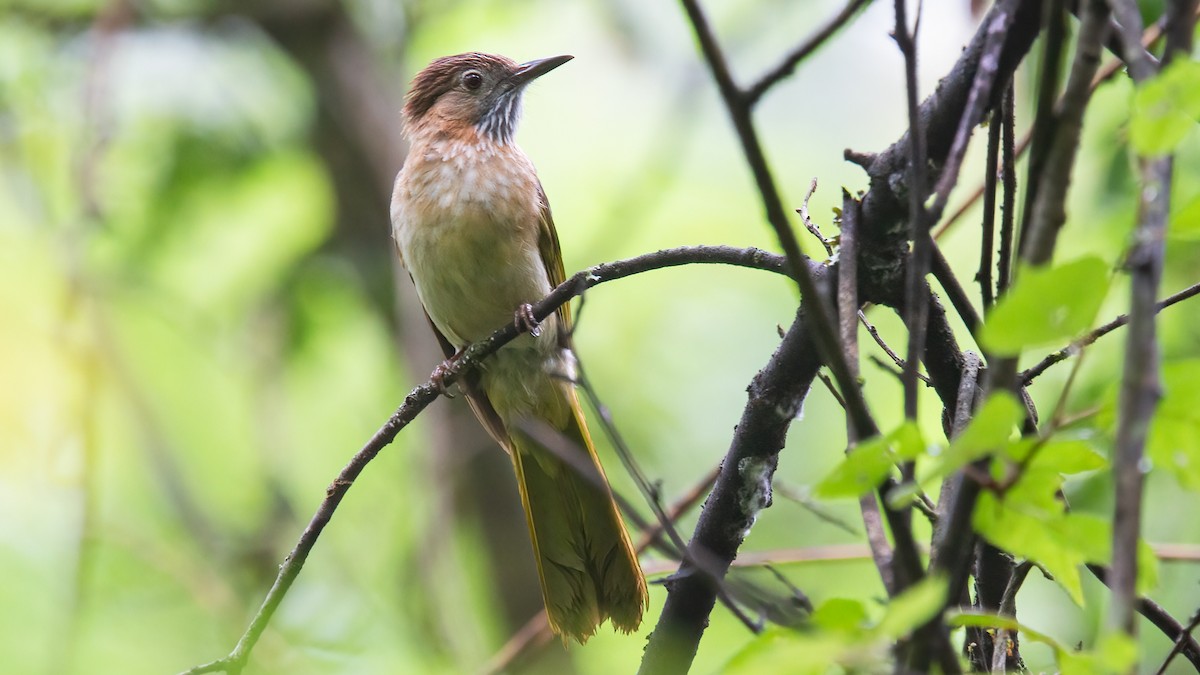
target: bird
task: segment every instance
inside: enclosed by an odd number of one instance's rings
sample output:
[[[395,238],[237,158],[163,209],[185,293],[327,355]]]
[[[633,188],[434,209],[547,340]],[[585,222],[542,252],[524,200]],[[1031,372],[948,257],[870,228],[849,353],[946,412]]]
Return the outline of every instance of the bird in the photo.
[[[564,304],[538,326],[529,307],[565,280],[560,244],[546,196],[532,162],[514,141],[525,89],[531,82],[574,58],[564,55],[519,63],[500,55],[471,52],[435,59],[414,77],[404,101],[402,117],[409,150],[395,182],[390,208],[395,245],[447,359],[435,372],[435,380],[465,348],[512,320],[527,331],[484,361],[460,385],[477,419],[510,456],[527,521],[549,625],[562,639],[585,643],[606,619],[618,630],[629,634],[638,628],[649,601],[644,574],[595,450],[575,388],[570,307]],[[537,426],[548,427],[568,442],[556,452],[534,438]],[[578,453],[568,463],[561,452]]]

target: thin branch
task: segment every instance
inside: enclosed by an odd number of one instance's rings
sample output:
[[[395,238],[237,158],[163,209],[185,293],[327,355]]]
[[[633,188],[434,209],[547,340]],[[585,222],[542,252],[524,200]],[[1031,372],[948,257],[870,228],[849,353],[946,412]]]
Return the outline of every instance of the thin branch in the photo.
[[[867,560],[871,559],[871,551],[867,546],[860,544],[832,544],[826,545],[764,551],[743,552],[731,566],[735,568],[758,568],[767,565],[779,565],[825,563]],[[644,567],[647,575],[670,573],[677,564],[672,561],[650,561]]]
[[[308,556],[345,495],[366,466],[422,411],[440,395],[441,391],[431,380],[412,389],[403,403],[342,470],[327,489],[325,498],[304,530],[294,548],[281,565],[275,581],[257,612],[231,653],[227,657],[184,671],[189,675],[217,672],[238,673],[244,668],[252,650],[300,572]],[[601,283],[656,269],[695,263],[727,264],[780,273],[785,269],[782,257],[756,249],[739,249],[717,246],[693,246],[659,251],[630,259],[603,264],[577,273],[532,307],[536,320],[544,320],[561,305],[585,290]],[[517,337],[519,329],[511,323],[499,329],[486,339],[470,346],[445,372],[442,382],[444,386],[450,386],[501,347]]]
[[[837,289],[840,334],[848,365],[857,382],[860,372],[860,351],[858,339],[858,320],[864,321],[870,331],[874,328],[866,322],[865,314],[859,309],[858,266],[859,261],[861,204],[847,192],[843,191],[843,213]],[[869,493],[859,496],[859,508],[874,562],[889,595],[897,594],[897,575],[893,570],[894,551],[886,536],[875,494]],[[847,452],[861,439],[853,422],[846,418]],[[879,341],[877,332],[872,336]]]
[[[1143,24],[1140,11],[1136,3],[1128,0],[1108,0],[1116,20],[1123,54],[1122,58],[1130,75],[1135,82],[1140,83],[1148,79],[1158,72],[1158,66],[1141,46],[1141,37],[1143,33]]]
[[[768,90],[783,79],[791,75],[799,63],[813,53],[829,39],[872,0],[850,0],[843,9],[824,24],[817,31],[784,57],[780,63],[765,73],[753,84],[744,91],[744,103],[749,107],[753,107]]]
[[[1183,625],[1161,606],[1147,597],[1138,597],[1135,606],[1136,611],[1149,621],[1173,642],[1180,641],[1184,644],[1179,651],[1192,665],[1196,670],[1200,672],[1200,642],[1186,630]],[[1111,572],[1108,568],[1094,564],[1086,564],[1087,569],[1100,581],[1111,589]]]
[[[977,482],[968,478],[965,471],[957,471],[943,486],[939,506],[939,519],[933,535],[930,569],[948,575],[950,579],[949,593],[944,609],[956,603],[965,586],[969,571],[969,562],[975,536],[970,524],[980,487]],[[979,404],[979,377],[982,366],[980,356],[966,351],[954,415],[952,440],[966,428]],[[977,463],[976,469],[986,470],[988,458]]]
[[[857,318],[864,316],[859,310],[858,275],[859,235],[859,203],[844,190],[843,197],[837,288],[837,301],[840,342],[842,346],[845,360],[851,375],[857,380],[860,372]],[[858,440],[854,424],[847,418],[847,437],[851,446]]]
[[[980,286],[981,302],[984,313],[989,311],[994,302],[994,294],[992,273],[995,244],[995,228],[997,185],[997,176],[1000,171],[999,163],[1001,132],[1003,126],[1001,122],[1002,110],[998,109],[993,111],[988,131],[987,153],[985,163],[983,218],[981,225],[980,260],[975,279]]]
[[[833,258],[833,251],[831,240],[827,238],[821,233],[819,228],[811,219],[809,213],[809,203],[812,196],[814,195],[818,185],[818,180],[814,177],[811,182],[810,187],[802,203],[801,208],[797,210],[805,227],[819,242],[825,250],[827,257]]]
[[[1181,653],[1187,638],[1200,626],[1200,610],[1197,610],[1190,619],[1182,634],[1174,640],[1172,648],[1155,674],[1156,675],[1164,675],[1169,667],[1175,656]]]
[[[1026,386],[1034,379],[1042,374],[1050,367],[1070,357],[1109,333],[1129,323],[1129,314],[1122,314],[1111,321],[1097,328],[1075,341],[1070,345],[1050,354],[1033,366],[1021,373],[1019,377],[1022,386]],[[1182,290],[1162,300],[1155,304],[1155,312],[1159,312],[1168,307],[1200,294],[1200,282]]]
[[[977,335],[982,324],[982,320],[972,303],[968,294],[953,272],[948,261],[936,243],[931,242],[932,251],[931,270],[934,277],[942,287],[955,310],[972,336]]]
[[[866,317],[865,312],[859,311],[858,316],[859,320],[876,343],[899,369],[898,376],[902,379],[905,368],[905,361],[894,352],[881,337],[877,328]],[[918,373],[918,377],[927,385],[931,384],[928,377]],[[887,369],[887,365],[875,356],[875,360],[880,367]]]
[[[921,354],[924,348],[928,306],[922,291],[929,268],[933,243],[927,225],[930,214],[924,209],[924,200],[927,193],[928,173],[925,133],[919,119],[917,65],[915,35],[909,32],[907,19],[906,0],[894,0],[895,21],[892,36],[904,58],[908,130],[910,140],[907,177],[909,234],[912,250],[906,268],[907,272],[904,319],[908,338],[903,382],[905,419],[915,420],[918,412],[918,397],[917,376]],[[904,473],[904,479],[911,480],[912,470],[910,466]]]
[[[824,385],[842,409],[845,410],[845,401],[837,390],[835,385],[826,373],[819,371],[816,376]]]
[[[1000,244],[997,263],[996,294],[998,297],[1006,294],[1010,284],[1012,270],[1015,232],[1015,198],[1017,187],[1015,161],[1028,145],[1031,135],[1027,135],[1018,147],[1014,147],[1015,127],[1015,95],[1014,86],[1011,82],[1005,92],[1001,105],[1002,146],[1001,155],[1002,214],[1000,232]]]
[[[848,522],[842,519],[820,504],[812,497],[808,488],[800,488],[783,481],[776,480],[774,487],[774,492],[786,499],[793,502],[810,513],[818,519],[852,536],[861,536],[861,532]]]

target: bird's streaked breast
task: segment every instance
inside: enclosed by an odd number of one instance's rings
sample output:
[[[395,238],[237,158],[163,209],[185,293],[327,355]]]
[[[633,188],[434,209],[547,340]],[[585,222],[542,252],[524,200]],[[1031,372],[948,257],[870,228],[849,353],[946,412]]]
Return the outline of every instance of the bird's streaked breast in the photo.
[[[397,182],[392,205],[394,234],[406,267],[412,276],[427,312],[442,333],[458,347],[482,338],[509,320],[518,304],[537,301],[552,289],[537,246],[541,206],[533,165],[515,145],[492,143],[476,135],[473,139],[440,138],[414,144]]]

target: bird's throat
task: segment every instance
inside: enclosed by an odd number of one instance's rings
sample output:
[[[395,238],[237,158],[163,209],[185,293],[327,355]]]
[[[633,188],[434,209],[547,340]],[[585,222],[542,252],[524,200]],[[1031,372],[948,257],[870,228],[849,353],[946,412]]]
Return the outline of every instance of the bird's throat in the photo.
[[[493,104],[489,106],[477,124],[480,133],[487,136],[496,143],[507,144],[512,141],[520,117],[522,94],[520,88],[503,92],[499,94]]]

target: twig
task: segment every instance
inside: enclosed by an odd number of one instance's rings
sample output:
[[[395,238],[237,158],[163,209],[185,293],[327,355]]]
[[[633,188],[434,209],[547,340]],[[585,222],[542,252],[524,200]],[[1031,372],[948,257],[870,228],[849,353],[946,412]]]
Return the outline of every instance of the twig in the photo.
[[[973,547],[974,535],[970,524],[980,486],[977,482],[968,478],[965,471],[957,471],[943,486],[940,501],[938,524],[933,535],[930,569],[951,576],[946,607],[956,602],[965,585],[969,570],[969,558]],[[967,425],[978,405],[978,384],[982,362],[978,355],[965,351],[963,369],[952,425],[952,441]],[[986,470],[986,464],[984,459],[974,468]]]
[[[1002,144],[1001,157],[1002,211],[1000,233],[1000,246],[997,263],[996,295],[1001,296],[1007,293],[1010,283],[1012,269],[1015,231],[1016,159],[1028,145],[1031,136],[1026,136],[1019,147],[1014,147],[1015,125],[1014,99],[1015,97],[1014,86],[1011,81],[1004,94],[1001,107]]]
[[[982,320],[973,305],[966,291],[957,278],[937,243],[931,241],[931,270],[934,277],[943,288],[955,310],[972,336],[977,336]]]
[[[776,66],[764,74],[753,84],[745,89],[743,96],[746,105],[752,107],[773,86],[791,74],[799,63],[813,53],[839,30],[861,9],[872,0],[849,0],[845,7],[790,53]]]
[[[868,358],[875,366],[887,373],[895,377],[897,381],[902,384],[904,379],[904,372],[903,367],[896,368],[891,365],[875,354],[871,354]]]
[[[988,130],[988,138],[983,187],[983,219],[981,224],[980,259],[978,270],[975,279],[980,287],[981,304],[985,313],[989,311],[994,302],[994,296],[992,272],[995,243],[995,228],[997,185],[997,176],[1000,171],[999,163],[1001,131],[1003,126],[1001,123],[1002,109],[995,109]]]
[[[860,536],[861,532],[854,528],[851,524],[835,515],[812,498],[807,489],[802,489],[782,481],[776,481],[774,491],[784,498],[793,502],[809,512],[820,520],[853,536]]]
[[[877,328],[867,319],[864,312],[860,311],[857,314],[860,323],[865,327],[872,338],[891,360],[899,370],[893,371],[880,359],[876,356],[870,357],[878,366],[895,374],[902,380],[905,367],[905,361],[898,356],[887,344],[880,335]],[[918,378],[928,386],[932,386],[928,377],[922,374],[918,373]]]
[[[1029,158],[1026,168],[1026,190],[1020,222],[1022,227],[1018,235],[1011,260],[1015,263],[1024,250],[1034,207],[1042,186],[1041,175],[1056,134],[1057,119],[1055,111],[1064,107],[1067,97],[1056,104],[1059,94],[1067,34],[1064,0],[1051,0],[1043,5],[1043,46],[1039,69],[1034,120],[1029,132],[1030,142]]]
[[[802,203],[801,208],[797,210],[805,227],[821,244],[825,250],[827,257],[832,258],[833,254],[833,249],[831,244],[831,240],[827,239],[820,231],[819,227],[812,221],[809,215],[809,204],[810,200],[817,188],[818,183],[817,178],[814,177],[811,182],[810,187]]]
[[[844,411],[845,407],[845,401],[837,390],[835,385],[829,377],[828,375],[821,371],[818,371],[816,377],[823,383],[839,405]]]
[[[1164,675],[1169,667],[1175,656],[1181,653],[1187,637],[1191,636],[1192,634],[1200,624],[1200,610],[1197,610],[1190,619],[1188,624],[1181,635],[1175,639],[1170,650],[1155,675]]]
[[[1020,373],[1019,380],[1022,386],[1026,386],[1034,379],[1042,374],[1050,367],[1070,357],[1109,333],[1129,323],[1129,314],[1122,314],[1109,322],[1091,331],[1066,347],[1048,355],[1032,367]],[[1162,300],[1155,304],[1155,312],[1159,312],[1175,304],[1200,294],[1200,282],[1182,290]]]

